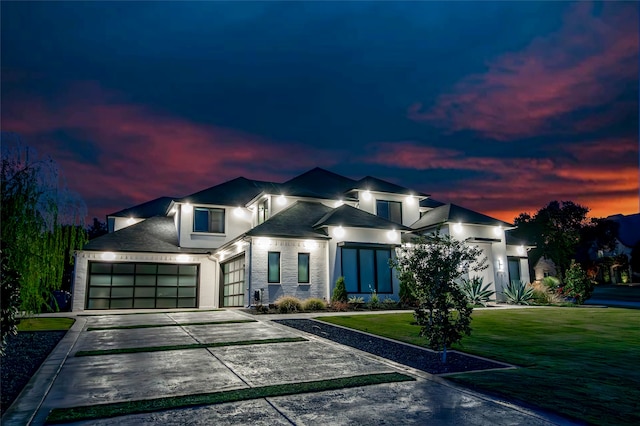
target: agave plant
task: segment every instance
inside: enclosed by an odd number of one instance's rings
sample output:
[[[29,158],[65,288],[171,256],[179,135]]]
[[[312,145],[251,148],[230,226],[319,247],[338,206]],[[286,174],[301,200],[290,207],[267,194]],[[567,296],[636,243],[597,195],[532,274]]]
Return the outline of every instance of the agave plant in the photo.
[[[486,307],[486,305],[495,294],[496,291],[490,290],[491,283],[486,284],[483,288],[483,278],[477,276],[470,279],[463,278],[460,287],[462,292],[468,300],[471,305],[481,305]]]
[[[534,289],[527,284],[521,281],[517,281],[513,280],[507,286],[507,287],[503,293],[507,299],[507,303],[512,304],[524,305],[528,305],[530,300],[534,297]]]

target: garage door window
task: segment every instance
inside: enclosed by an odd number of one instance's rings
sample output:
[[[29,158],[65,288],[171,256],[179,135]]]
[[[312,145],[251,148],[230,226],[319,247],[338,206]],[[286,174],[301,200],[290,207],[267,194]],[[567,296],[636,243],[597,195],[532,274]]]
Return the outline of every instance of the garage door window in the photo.
[[[197,307],[198,265],[135,263],[117,263],[89,262],[89,289],[87,299],[87,309],[192,308]]]

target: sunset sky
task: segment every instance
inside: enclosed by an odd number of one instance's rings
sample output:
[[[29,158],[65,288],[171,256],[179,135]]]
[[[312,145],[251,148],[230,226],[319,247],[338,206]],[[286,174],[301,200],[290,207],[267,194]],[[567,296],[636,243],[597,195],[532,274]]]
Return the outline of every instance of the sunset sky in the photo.
[[[637,2],[542,2],[188,2],[1,2],[1,131],[19,134],[23,143],[56,160],[70,187],[84,198],[91,216],[104,220],[106,214],[162,196],[183,196],[239,176],[281,182],[316,166],[354,178],[372,175],[508,221],[522,211],[534,212],[553,200],[572,200],[590,208],[592,217],[638,212],[639,36],[639,8]]]

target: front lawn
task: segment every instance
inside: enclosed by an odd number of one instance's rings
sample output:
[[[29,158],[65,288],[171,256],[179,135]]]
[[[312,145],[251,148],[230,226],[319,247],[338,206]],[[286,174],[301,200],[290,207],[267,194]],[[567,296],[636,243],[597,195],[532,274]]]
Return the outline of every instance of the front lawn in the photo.
[[[28,331],[64,331],[69,329],[76,320],[70,318],[46,317],[41,317],[39,318],[29,318],[20,320],[17,329],[19,332]]]
[[[640,370],[637,366],[640,347],[640,311],[610,308],[535,308],[537,309],[478,310],[473,312],[472,335],[463,340],[463,345],[455,348],[466,352],[517,365],[522,369],[459,374],[447,378],[465,386],[536,406],[595,424],[640,424],[640,414],[637,409],[637,403],[640,399]],[[411,343],[426,346],[424,339],[419,337],[419,327],[411,324],[413,317],[412,313],[326,317],[321,320]]]

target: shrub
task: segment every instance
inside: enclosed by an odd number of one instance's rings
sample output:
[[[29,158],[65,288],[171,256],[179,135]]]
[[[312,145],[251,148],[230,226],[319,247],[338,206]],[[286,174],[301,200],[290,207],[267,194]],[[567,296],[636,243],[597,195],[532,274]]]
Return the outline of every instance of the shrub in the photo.
[[[462,292],[467,298],[470,304],[475,306],[480,305],[485,306],[495,294],[495,291],[491,290],[490,289],[491,282],[483,287],[483,277],[477,276],[470,279],[463,278],[460,285]]]
[[[547,276],[542,279],[542,283],[550,290],[555,292],[560,286],[560,281],[558,278],[551,276]]]
[[[556,290],[552,290],[543,282],[539,283],[532,283],[533,295],[532,299],[534,304],[547,305],[561,304],[563,300],[558,294]]]
[[[341,312],[348,311],[349,305],[347,302],[344,302],[336,301],[331,303],[331,309],[334,311]]]
[[[592,281],[588,277],[585,271],[573,260],[565,275],[563,291],[563,294],[568,297],[574,298],[577,304],[581,304],[591,296],[594,286]]]
[[[346,290],[345,282],[344,281],[344,277],[340,276],[336,281],[331,300],[333,302],[347,302],[348,298],[348,294]]]
[[[297,312],[302,310],[302,306],[301,302],[298,298],[291,296],[283,296],[275,301],[275,306],[279,313],[283,313]]]
[[[383,308],[388,309],[392,309],[397,307],[398,306],[398,302],[392,298],[390,297],[386,297],[382,302],[382,304]]]
[[[414,307],[417,306],[417,299],[414,292],[415,284],[414,279],[411,273],[407,271],[402,271],[399,278],[400,280],[399,295],[400,303],[406,306]]]
[[[507,286],[503,294],[504,294],[509,304],[528,305],[530,300],[533,298],[533,294],[534,290],[531,286],[521,281],[511,281]]]
[[[353,296],[348,298],[348,304],[352,306],[353,308],[357,308],[364,304],[364,299],[363,297],[359,297]]]
[[[320,311],[325,310],[326,306],[326,305],[325,301],[319,298],[310,298],[308,299],[307,299],[302,302],[302,306],[305,311]]]
[[[371,294],[368,304],[368,307],[371,309],[376,309],[380,307],[380,301],[376,291],[374,290]]]

